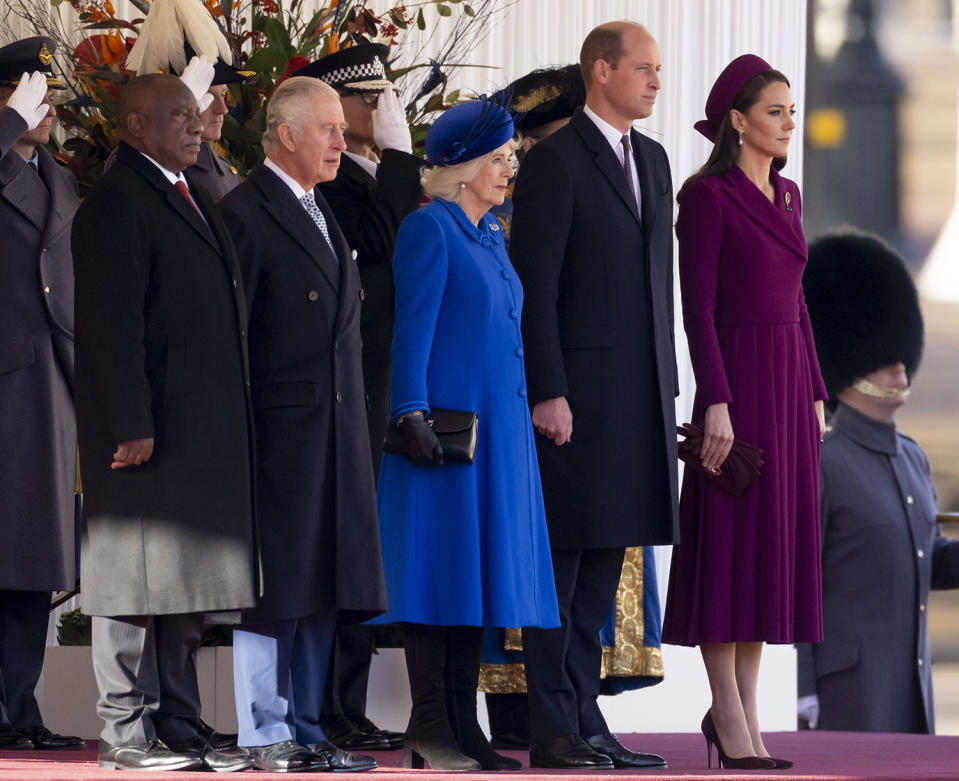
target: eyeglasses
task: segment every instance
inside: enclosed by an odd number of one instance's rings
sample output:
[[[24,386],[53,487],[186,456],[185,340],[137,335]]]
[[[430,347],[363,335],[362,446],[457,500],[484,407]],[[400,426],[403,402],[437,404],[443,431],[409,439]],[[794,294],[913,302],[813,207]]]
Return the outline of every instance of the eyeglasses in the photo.
[[[380,93],[370,92],[355,92],[345,91],[340,94],[345,97],[360,97],[364,103],[371,106],[376,105]]]

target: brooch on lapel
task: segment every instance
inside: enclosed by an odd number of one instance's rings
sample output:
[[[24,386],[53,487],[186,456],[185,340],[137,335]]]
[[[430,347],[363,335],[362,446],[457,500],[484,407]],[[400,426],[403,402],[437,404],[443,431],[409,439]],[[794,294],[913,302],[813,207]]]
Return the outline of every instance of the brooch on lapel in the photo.
[[[499,225],[497,222],[493,222],[489,223],[489,229],[492,231],[498,231],[500,230]]]
[[[787,191],[784,196],[786,211],[790,212],[792,211],[791,202],[791,193]]]

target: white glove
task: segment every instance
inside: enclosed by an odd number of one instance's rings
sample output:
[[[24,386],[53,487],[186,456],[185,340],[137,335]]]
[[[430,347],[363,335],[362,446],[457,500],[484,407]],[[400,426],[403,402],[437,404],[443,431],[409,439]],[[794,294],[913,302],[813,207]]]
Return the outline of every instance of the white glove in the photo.
[[[208,92],[214,77],[214,65],[204,56],[194,56],[187,65],[180,76],[181,81],[190,89],[196,100],[199,112],[205,111],[215,98]]]
[[[818,725],[820,710],[819,702],[817,695],[806,695],[808,696],[799,697],[797,703],[797,714],[799,718],[807,721],[811,730],[817,729]]]
[[[47,86],[46,75],[40,71],[35,71],[28,76],[26,72],[23,73],[16,88],[7,100],[6,105],[11,108],[26,121],[28,131],[36,128],[48,113],[50,107],[46,102]]]
[[[373,139],[379,149],[391,149],[408,153],[412,152],[411,136],[404,111],[397,96],[391,87],[386,87],[380,95],[377,102],[377,107],[372,114]]]

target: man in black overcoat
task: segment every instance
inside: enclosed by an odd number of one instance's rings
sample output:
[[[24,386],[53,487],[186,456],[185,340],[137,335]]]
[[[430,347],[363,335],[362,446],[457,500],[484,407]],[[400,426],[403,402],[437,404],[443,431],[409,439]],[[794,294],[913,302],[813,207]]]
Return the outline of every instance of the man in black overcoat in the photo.
[[[268,103],[263,144],[267,159],[218,204],[238,249],[248,303],[250,366],[256,426],[257,502],[263,565],[263,594],[255,609],[245,611],[234,633],[234,672],[240,745],[250,750],[259,769],[279,771],[311,769],[364,770],[377,766],[371,758],[352,754],[329,743],[320,723],[320,709],[335,625],[368,619],[386,610],[386,599],[367,427],[360,340],[361,285],[355,258],[315,184],[334,178],[345,145],[343,112],[336,91],[317,79],[295,76],[281,83]]]
[[[599,632],[614,598],[626,546],[674,544],[678,536],[677,469],[674,400],[678,387],[673,334],[672,195],[668,161],[662,147],[631,128],[634,120],[650,116],[659,88],[659,47],[645,29],[627,21],[596,27],[583,43],[581,65],[587,88],[586,106],[563,128],[534,146],[526,156],[515,183],[510,257],[525,287],[523,330],[529,398],[537,441],[562,626],[556,630],[524,630],[524,656],[528,683],[533,765],[551,767],[651,767],[665,764],[660,756],[629,752],[610,733],[598,706],[601,654]]]
[[[330,54],[299,70],[296,75],[317,77],[338,91],[347,125],[344,137],[346,144],[335,179],[318,185],[350,247],[355,251],[364,295],[361,310],[361,338],[370,445],[375,478],[378,472],[384,436],[389,417],[389,390],[394,301],[392,261],[397,231],[402,220],[420,205],[422,194],[420,179],[422,160],[412,154],[411,137],[404,112],[384,72],[388,48],[381,44],[363,44]],[[402,746],[402,734],[380,729],[366,717],[367,687],[373,648],[373,628],[361,624],[340,627],[336,632],[323,705],[323,726],[331,740],[342,747],[360,750],[385,750]]]
[[[78,749],[84,746],[80,738],[57,735],[45,729],[34,692],[42,669],[52,591],[73,589],[76,581],[75,545],[76,428],[73,401],[73,277],[69,226],[79,203],[74,178],[45,150],[55,116],[50,89],[64,86],[48,76],[55,46],[51,38],[31,37],[0,48],[0,231],[3,243],[0,266],[0,497],[0,540],[0,749]]]
[[[221,770],[242,769],[250,759],[212,752],[198,733],[200,706],[193,655],[202,631],[204,612],[252,607],[258,589],[252,491],[252,422],[246,354],[246,307],[234,248],[210,196],[181,173],[196,161],[202,124],[191,90],[173,75],[155,74],[135,78],[122,89],[119,107],[120,144],[114,164],[90,192],[74,219],[73,248],[76,282],[76,399],[86,518],[81,543],[82,609],[93,616],[93,663],[100,693],[98,712],[105,723],[99,751],[100,766],[142,770],[174,770],[204,766]]]

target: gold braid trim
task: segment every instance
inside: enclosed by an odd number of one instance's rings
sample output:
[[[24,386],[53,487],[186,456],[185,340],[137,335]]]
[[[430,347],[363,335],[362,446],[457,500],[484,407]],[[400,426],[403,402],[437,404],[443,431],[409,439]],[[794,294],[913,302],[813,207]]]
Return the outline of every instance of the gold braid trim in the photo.
[[[478,689],[484,693],[501,694],[526,693],[527,689],[523,663],[499,664],[481,663]]]
[[[603,646],[602,676],[647,676],[664,677],[661,649],[644,646],[644,625],[643,594],[644,580],[642,547],[631,547],[626,550],[622,572],[616,596],[615,611],[615,638],[613,647]]]
[[[661,649],[644,645],[643,576],[643,547],[627,548],[616,598],[615,629],[615,646],[603,646],[601,677],[632,677],[639,676],[664,678]],[[499,694],[525,693],[527,688],[523,663],[500,664],[484,663],[480,667],[479,690],[486,693]],[[504,649],[512,651],[522,651],[521,629],[510,628],[505,630]]]

